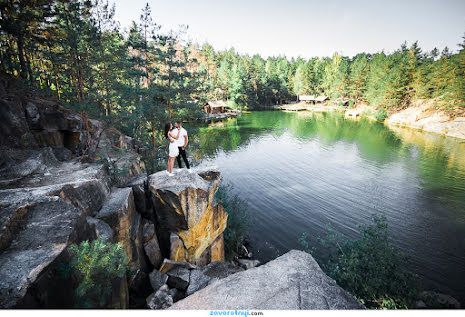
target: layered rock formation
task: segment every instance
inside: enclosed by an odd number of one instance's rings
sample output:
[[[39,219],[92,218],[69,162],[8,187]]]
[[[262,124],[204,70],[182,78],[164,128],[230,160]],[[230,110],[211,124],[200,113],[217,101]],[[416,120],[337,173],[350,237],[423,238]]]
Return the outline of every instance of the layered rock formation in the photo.
[[[199,309],[210,310],[214,309],[223,310],[230,309],[247,310],[284,309],[288,310],[305,309],[365,309],[362,305],[351,295],[338,286],[335,281],[328,277],[321,269],[311,255],[302,251],[292,250],[270,262],[261,266],[233,274],[225,278],[215,281],[206,287],[175,303],[170,309]]]
[[[18,187],[0,190],[0,307],[66,307],[72,303],[72,285],[62,277],[57,268],[59,263],[65,263],[69,261],[66,249],[72,243],[78,243],[83,240],[93,240],[96,236],[96,225],[87,221],[87,217],[95,213],[101,206],[109,192],[108,183],[108,176],[101,165],[82,164],[78,162],[65,162],[60,165],[38,170],[20,183],[16,183]],[[74,200],[84,192],[88,193],[84,201]],[[61,196],[73,198],[68,199]]]
[[[120,189],[111,186],[123,186],[145,171],[139,153],[143,150],[137,142],[114,129],[104,129],[100,121],[88,120],[88,130],[82,116],[61,106],[59,102],[23,87],[18,81],[1,75],[0,80],[0,170],[0,307],[45,308],[73,308],[73,292],[76,285],[60,271],[60,265],[69,263],[70,259],[67,251],[70,244],[98,238],[122,244],[130,260],[131,273],[141,269],[149,272],[153,267],[147,263],[143,247],[143,219],[136,209],[131,187]],[[128,308],[128,279],[132,282],[132,276],[113,282],[112,307]],[[103,133],[98,134],[98,145],[96,149],[96,160],[103,160],[105,164],[85,163],[79,157],[86,151],[88,137],[95,138],[97,129]]]
[[[161,238],[170,248],[164,251],[172,261],[185,261],[199,265],[204,265],[211,262],[224,260],[224,241],[222,233],[226,227],[228,215],[222,206],[213,203],[213,197],[219,185],[220,172],[215,170],[199,170],[194,173],[189,173],[185,170],[177,173],[175,177],[169,177],[164,171],[149,176],[149,187],[152,194],[152,199],[155,209]]]
[[[454,115],[462,115],[457,117],[437,108],[436,100],[416,100],[408,108],[389,114],[388,118],[383,122],[390,126],[398,126],[411,128],[457,138],[465,139],[465,118],[462,111]],[[355,119],[363,117],[367,117],[374,120],[375,107],[361,103],[356,108],[345,110],[345,117]]]
[[[408,108],[391,115],[386,121],[386,124],[403,126],[453,137],[465,139],[465,117],[461,117],[451,118],[451,116],[445,112],[436,109],[433,101],[426,102],[421,100],[414,103]]]

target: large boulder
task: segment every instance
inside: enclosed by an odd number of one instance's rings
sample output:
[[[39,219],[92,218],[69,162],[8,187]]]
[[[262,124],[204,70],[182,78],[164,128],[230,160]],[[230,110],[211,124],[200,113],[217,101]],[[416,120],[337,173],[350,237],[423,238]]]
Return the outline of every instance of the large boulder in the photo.
[[[151,202],[150,195],[146,190],[147,180],[147,174],[143,174],[135,178],[127,185],[132,187],[135,201],[136,208],[137,212],[141,214],[143,218],[152,221],[150,222],[155,222],[156,220],[154,216],[153,210]]]
[[[72,243],[95,239],[103,230],[101,224],[92,223],[87,217],[87,211],[95,211],[99,206],[98,201],[104,200],[107,190],[99,191],[88,191],[87,201],[92,208],[84,208],[82,204],[75,204],[63,194],[64,190],[73,197],[92,184],[99,183],[101,188],[106,188],[108,181],[106,172],[102,165],[94,164],[82,164],[76,161],[60,163],[53,159],[50,149],[43,149],[32,155],[25,153],[28,157],[23,162],[33,163],[36,157],[39,162],[46,162],[14,183],[17,188],[12,188],[12,183],[0,191],[0,307],[72,307],[73,288],[60,272],[57,264],[69,262],[67,247]]]
[[[171,287],[172,288],[176,288],[182,291],[185,291],[189,285],[190,273],[190,269],[183,267],[178,266],[174,268],[167,272],[168,278],[167,285]]]
[[[243,269],[230,263],[222,261],[217,261],[209,264],[201,268],[191,270],[190,275],[189,285],[186,291],[186,295],[188,296],[201,289],[211,284],[216,281],[224,278],[230,275],[238,272],[243,271]]]
[[[222,310],[229,309],[252,310],[262,310],[331,309],[361,309],[365,307],[351,295],[345,291],[323,272],[311,255],[302,251],[293,250],[261,266],[233,274],[217,281],[187,297],[175,303],[170,309],[184,309]]]
[[[29,129],[26,119],[24,110],[19,100],[9,98],[0,99],[0,118],[2,118],[2,123],[0,126],[0,147],[23,148],[37,148],[38,146],[32,134]]]
[[[87,217],[86,219],[89,225],[94,228],[96,238],[102,239],[104,241],[109,242],[113,242],[114,233],[110,226],[108,224],[101,220],[91,217]]]
[[[56,269],[58,263],[63,262],[66,257],[65,251],[70,243],[77,243],[85,239],[93,239],[92,231],[86,221],[85,214],[77,208],[65,202],[57,196],[43,196],[27,203],[11,205],[1,209],[1,233],[0,280],[0,307],[8,308],[13,307],[66,307],[67,301],[63,298],[64,294],[68,295],[67,299],[71,298],[72,286],[59,282],[61,278]]]
[[[169,293],[169,287],[165,284],[155,292],[150,295],[147,299],[147,306],[151,309],[165,309],[169,307],[173,304],[173,299],[171,295]]]
[[[48,173],[48,169],[57,166],[58,162],[51,148],[43,148],[39,150],[16,151],[12,150],[8,151],[1,151],[3,163],[0,169],[0,188],[9,188],[22,187],[25,185],[20,183],[29,178],[35,175]],[[37,176],[34,180],[38,180]]]
[[[175,177],[169,177],[165,171],[150,175],[149,180],[149,187],[152,194],[152,199],[160,229],[160,235],[165,243],[171,245],[166,253],[172,260],[206,264],[202,255],[208,247],[212,245],[225,229],[227,224],[227,214],[222,206],[213,204],[213,197],[219,185],[220,177],[220,171],[206,169],[204,170],[195,170],[192,174],[185,171],[178,172]],[[224,254],[224,250],[215,245],[215,250],[223,251],[223,256],[220,254],[215,257],[222,259]]]
[[[11,198],[7,202],[17,201],[26,202],[34,199],[38,196],[45,195],[54,195],[59,196],[67,202],[77,207],[90,216],[95,215],[109,195],[110,191],[108,174],[105,168],[102,164],[83,164],[76,160],[64,162],[58,162],[55,157],[51,148],[44,148],[38,151],[32,151],[27,159],[9,168],[9,173],[0,169],[0,174],[6,178],[0,182],[0,188],[9,189],[2,192],[2,196]]]
[[[168,278],[168,275],[157,270],[155,270],[149,274],[149,278],[151,286],[154,291],[156,291],[167,282]]]
[[[447,112],[436,109],[438,108],[435,100],[418,100],[413,102],[411,106],[393,114],[385,121],[385,124],[403,126],[444,135],[458,138],[465,139],[465,118],[461,117],[453,118]]]
[[[155,230],[155,227],[153,223],[147,220],[144,220],[143,229],[143,246],[146,254],[149,260],[154,267],[158,269],[162,263],[163,259]]]
[[[141,216],[135,211],[135,207],[132,188],[115,188],[111,194],[109,199],[104,205],[95,217],[106,222],[112,229],[115,233],[114,242],[120,242],[129,259],[129,266],[135,271],[140,268],[146,271],[145,255],[144,257],[142,232],[143,226]]]

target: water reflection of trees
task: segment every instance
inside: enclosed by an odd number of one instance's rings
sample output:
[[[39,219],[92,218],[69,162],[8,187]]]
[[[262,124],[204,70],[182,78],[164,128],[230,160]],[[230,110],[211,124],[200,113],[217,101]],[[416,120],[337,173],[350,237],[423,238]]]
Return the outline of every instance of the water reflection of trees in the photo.
[[[454,199],[460,199],[465,200],[464,193],[465,165],[465,142],[458,140],[404,128],[388,127],[383,124],[365,119],[355,120],[347,119],[340,113],[296,112],[287,112],[271,111],[269,112],[256,112],[235,118],[229,118],[221,121],[192,124],[189,128],[194,140],[191,150],[197,160],[215,156],[218,151],[230,152],[246,146],[253,139],[266,134],[271,134],[278,137],[287,132],[301,141],[316,140],[324,146],[331,146],[338,142],[356,145],[362,158],[376,165],[383,165],[398,161],[403,161],[407,168],[415,169],[416,174],[420,176],[422,184],[432,190],[439,191],[443,194],[452,195]]]

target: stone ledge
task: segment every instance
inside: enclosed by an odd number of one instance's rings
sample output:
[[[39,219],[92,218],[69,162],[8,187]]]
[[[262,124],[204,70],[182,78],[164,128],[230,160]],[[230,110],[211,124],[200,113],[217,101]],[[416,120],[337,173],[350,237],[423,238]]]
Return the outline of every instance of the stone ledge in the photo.
[[[352,296],[340,287],[323,272],[311,255],[302,251],[292,250],[278,258],[261,266],[237,273],[217,281],[193,294],[175,303],[170,309],[187,310],[199,309],[208,310],[215,309],[222,310],[229,309],[248,310],[252,309],[263,310],[295,310],[300,309],[311,310],[334,309],[362,309],[366,308]]]

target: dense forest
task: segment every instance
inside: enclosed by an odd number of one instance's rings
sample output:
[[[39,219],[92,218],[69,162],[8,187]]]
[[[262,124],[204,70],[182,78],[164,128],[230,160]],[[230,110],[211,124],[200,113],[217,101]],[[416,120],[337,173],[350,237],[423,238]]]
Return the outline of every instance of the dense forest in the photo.
[[[206,100],[223,99],[231,106],[254,108],[292,101],[302,94],[327,95],[331,103],[351,106],[364,102],[377,107],[407,107],[413,100],[435,98],[438,106],[463,110],[465,106],[465,38],[454,55],[446,46],[441,52],[436,48],[429,52],[423,52],[417,43],[403,45],[392,53],[380,52],[373,54],[361,53],[353,57],[342,56],[337,53],[330,57],[304,59],[281,56],[264,58],[258,55],[239,54],[233,49],[218,51],[208,44],[199,44],[186,41],[188,26],[181,26],[178,30],[163,33],[154,21],[148,4],[142,9],[139,21],[134,21],[128,31],[123,31],[114,18],[114,4],[100,0],[15,0],[1,1],[0,58],[0,71],[26,79],[34,87],[47,91],[83,114],[111,122],[127,133],[155,143],[160,136],[160,124],[169,118],[192,118],[197,116]]]

